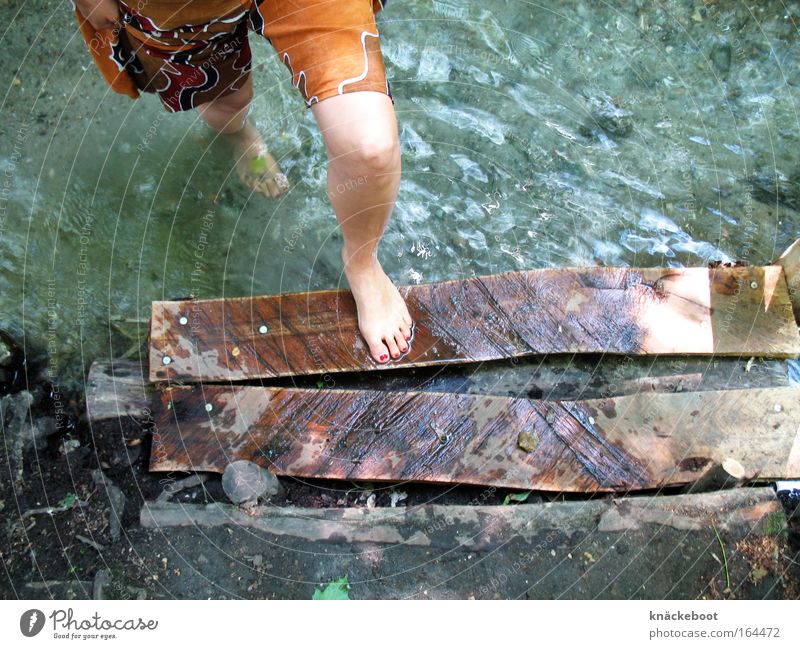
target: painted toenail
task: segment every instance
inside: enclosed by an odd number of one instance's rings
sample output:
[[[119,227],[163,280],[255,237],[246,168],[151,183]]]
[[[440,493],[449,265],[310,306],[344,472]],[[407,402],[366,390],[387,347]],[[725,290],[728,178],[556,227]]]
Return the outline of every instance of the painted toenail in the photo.
[[[380,360],[382,361],[386,361],[388,358],[389,357],[385,354],[384,354],[380,356]]]
[[[401,350],[402,352],[406,352],[408,349],[408,347],[402,347]]]

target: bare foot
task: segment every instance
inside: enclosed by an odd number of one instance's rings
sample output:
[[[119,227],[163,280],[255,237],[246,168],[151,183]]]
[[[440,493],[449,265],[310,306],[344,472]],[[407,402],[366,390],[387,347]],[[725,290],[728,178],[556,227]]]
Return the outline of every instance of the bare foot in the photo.
[[[345,262],[345,272],[357,306],[359,328],[369,347],[372,357],[379,363],[386,363],[390,357],[396,359],[408,351],[412,332],[412,320],[405,303],[398,290],[385,273],[377,260],[373,258],[370,262],[360,265]]]
[[[253,124],[248,120],[245,126],[239,131],[230,135],[234,150],[234,159],[239,177],[246,185],[268,197],[277,197],[286,191],[289,186],[287,178],[281,171],[277,163],[270,154],[264,141],[260,134]]]

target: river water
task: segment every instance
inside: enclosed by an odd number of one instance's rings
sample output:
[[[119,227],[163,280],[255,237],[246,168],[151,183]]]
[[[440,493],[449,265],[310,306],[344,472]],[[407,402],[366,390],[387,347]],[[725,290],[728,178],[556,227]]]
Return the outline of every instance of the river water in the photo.
[[[398,203],[380,251],[389,276],[402,285],[529,268],[588,265],[647,266],[704,265],[711,260],[768,263],[800,235],[799,3],[687,2],[461,2],[392,0],[378,19],[400,126],[404,171]],[[151,300],[193,295],[203,298],[334,288],[343,283],[339,253],[341,238],[326,196],[324,145],[312,118],[268,44],[253,37],[256,97],[253,116],[290,179],[292,190],[278,201],[249,194],[232,173],[228,151],[193,114],[167,115],[152,96],[135,102],[108,92],[94,68],[64,2],[3,0],[0,63],[0,293],[0,326],[23,340],[32,357],[46,359],[52,378],[66,386],[79,386],[92,359],[103,356],[141,356]]]

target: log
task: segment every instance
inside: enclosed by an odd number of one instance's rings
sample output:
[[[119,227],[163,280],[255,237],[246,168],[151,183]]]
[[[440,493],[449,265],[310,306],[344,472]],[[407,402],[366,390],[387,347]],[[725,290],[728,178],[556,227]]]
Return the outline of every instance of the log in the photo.
[[[462,394],[204,385],[164,387],[154,405],[155,426],[150,464],[150,471],[222,471],[231,460],[248,459],[281,476],[354,480],[453,483],[566,492],[611,492],[661,488],[693,483],[714,464],[733,458],[764,479],[800,477],[800,391],[795,387],[666,394],[645,393],[610,399],[570,401],[551,401]],[[520,447],[520,432],[530,438]]]
[[[768,516],[777,516],[785,525],[785,517],[773,490],[761,487],[732,490],[705,494],[637,497],[502,506],[480,505],[429,505],[395,508],[314,508],[263,506],[246,510],[221,503],[202,504],[145,502],[140,512],[140,525],[148,530],[179,527],[204,528],[228,526],[265,532],[280,537],[326,543],[364,543],[434,547],[443,549],[494,550],[501,548],[514,538],[530,543],[552,531],[582,539],[591,534],[629,533],[641,529],[669,528],[685,535],[698,532],[708,534],[713,523],[722,534],[742,530],[747,534],[764,535]]]
[[[687,493],[700,493],[708,491],[714,491],[735,488],[740,486],[746,482],[748,478],[748,474],[744,466],[734,458],[726,458],[723,462],[714,464],[695,482],[686,489]]]
[[[350,291],[325,291],[247,298],[153,302],[152,306],[149,377],[152,381],[175,380],[187,382],[232,381],[260,378],[474,362],[536,354],[587,353],[643,355],[666,354],[790,357],[800,355],[800,341],[781,265],[768,266],[667,269],[587,268],[533,270],[400,288],[416,325],[411,350],[399,359],[382,365],[373,361],[357,328],[356,308]]]
[[[150,409],[154,388],[147,380],[143,366],[137,362],[123,359],[101,359],[93,362],[88,375],[86,387],[86,398],[87,416],[90,421],[128,417],[139,419],[147,418],[151,413]]]

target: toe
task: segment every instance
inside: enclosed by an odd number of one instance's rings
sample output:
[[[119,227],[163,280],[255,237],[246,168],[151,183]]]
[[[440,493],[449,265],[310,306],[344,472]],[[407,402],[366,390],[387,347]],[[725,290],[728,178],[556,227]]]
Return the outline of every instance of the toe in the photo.
[[[398,348],[401,353],[407,353],[409,346],[403,333],[398,330],[395,334],[394,339],[396,344]]]
[[[288,181],[283,173],[278,171],[272,176],[264,179],[263,184],[267,189],[267,192],[270,197],[274,198],[278,197],[288,189]]]
[[[284,192],[289,189],[289,183],[288,179],[284,173],[277,171],[275,174],[273,179],[279,194]]]
[[[403,313],[402,320],[405,325],[410,328],[412,326],[413,322],[413,321],[407,309],[408,308],[404,308]]]
[[[388,334],[384,339],[386,345],[392,358],[396,359],[400,356],[400,352],[394,336],[393,334]]]
[[[274,180],[270,179],[268,180],[264,180],[260,185],[263,189],[264,193],[270,197],[275,197],[279,196],[280,192],[277,184]]]
[[[399,327],[399,329],[404,341],[410,340],[411,336],[411,329],[410,325],[406,325],[405,322],[402,322]],[[402,345],[401,348],[402,350]]]
[[[367,339],[371,355],[374,360],[379,363],[386,363],[389,359],[389,351],[382,340],[376,338],[371,340]]]

